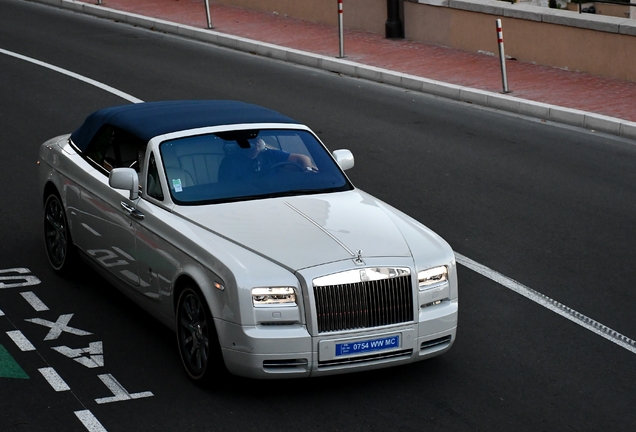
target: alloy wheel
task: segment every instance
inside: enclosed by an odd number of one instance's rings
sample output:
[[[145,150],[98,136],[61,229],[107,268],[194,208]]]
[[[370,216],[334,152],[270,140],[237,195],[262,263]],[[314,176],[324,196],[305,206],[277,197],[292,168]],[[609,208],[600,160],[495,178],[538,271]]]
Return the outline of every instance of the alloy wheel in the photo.
[[[181,294],[178,309],[178,328],[177,332],[180,351],[184,365],[192,378],[196,380],[202,378],[206,371],[208,365],[210,350],[209,325],[205,307],[198,294],[193,290],[188,288]]]
[[[56,270],[61,270],[65,264],[68,252],[68,244],[69,238],[66,218],[62,204],[56,195],[50,195],[46,201],[44,213],[44,225],[45,243],[48,257],[52,267]]]

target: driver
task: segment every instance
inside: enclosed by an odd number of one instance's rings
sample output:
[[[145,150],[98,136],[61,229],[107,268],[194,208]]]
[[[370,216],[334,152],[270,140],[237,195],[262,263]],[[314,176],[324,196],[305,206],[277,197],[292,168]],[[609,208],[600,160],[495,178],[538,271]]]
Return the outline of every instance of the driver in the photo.
[[[259,173],[268,171],[274,168],[278,165],[283,165],[287,163],[297,165],[299,170],[313,172],[318,172],[318,169],[312,163],[311,159],[306,155],[286,152],[268,147],[263,139],[259,137],[255,142],[250,142],[250,147],[245,149],[241,149],[230,155],[226,156],[219,169],[219,180],[223,181],[240,180],[252,177]]]

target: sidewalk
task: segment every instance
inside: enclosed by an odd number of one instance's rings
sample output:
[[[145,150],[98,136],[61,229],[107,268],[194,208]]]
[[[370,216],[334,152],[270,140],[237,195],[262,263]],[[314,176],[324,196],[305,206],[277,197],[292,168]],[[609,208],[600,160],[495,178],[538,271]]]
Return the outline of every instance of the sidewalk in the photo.
[[[387,40],[381,35],[359,31],[346,30],[345,35],[345,47],[346,61],[407,74],[492,93],[501,93],[502,87],[499,60],[497,56],[467,52],[434,45],[403,40]],[[636,83],[514,61],[508,61],[507,66],[510,97],[594,113],[636,123]],[[210,2],[210,13],[214,32],[241,37],[336,59],[339,53],[338,31],[335,27],[269,14],[240,9]],[[204,0],[103,0],[101,7],[185,25],[206,31],[207,25]],[[85,4],[95,5],[95,1],[80,0]],[[630,129],[636,130],[636,125],[629,125]],[[634,136],[632,131],[627,136]]]

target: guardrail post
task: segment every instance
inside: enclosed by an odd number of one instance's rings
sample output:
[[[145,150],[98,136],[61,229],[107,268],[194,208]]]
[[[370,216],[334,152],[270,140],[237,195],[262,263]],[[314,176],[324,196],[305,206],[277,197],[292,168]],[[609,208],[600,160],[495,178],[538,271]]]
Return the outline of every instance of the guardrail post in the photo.
[[[496,19],[497,36],[499,49],[499,53],[501,68],[502,79],[503,89],[503,93],[510,93],[508,86],[505,58],[502,27],[501,19]]]
[[[212,23],[210,13],[209,0],[205,0],[205,4],[207,23],[207,27],[208,29],[212,29]]]
[[[338,18],[339,40],[339,58],[345,58],[344,47],[344,41],[343,8],[343,0],[338,0]]]

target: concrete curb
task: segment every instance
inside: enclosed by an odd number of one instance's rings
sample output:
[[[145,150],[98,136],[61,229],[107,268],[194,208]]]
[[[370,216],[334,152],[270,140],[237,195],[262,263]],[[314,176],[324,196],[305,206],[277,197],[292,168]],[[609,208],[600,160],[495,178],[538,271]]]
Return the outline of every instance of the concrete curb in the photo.
[[[455,85],[336,58],[316,54],[186,25],[107,8],[74,0],[31,0],[37,2],[52,5],[99,17],[121,22],[131,25],[172,34],[245,52],[254,53],[262,56],[354,77],[387,84],[410,90],[518,114],[569,125],[581,127],[636,140],[636,123],[594,113],[526,100],[512,96]]]

